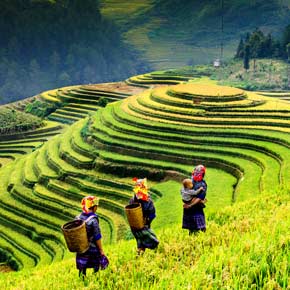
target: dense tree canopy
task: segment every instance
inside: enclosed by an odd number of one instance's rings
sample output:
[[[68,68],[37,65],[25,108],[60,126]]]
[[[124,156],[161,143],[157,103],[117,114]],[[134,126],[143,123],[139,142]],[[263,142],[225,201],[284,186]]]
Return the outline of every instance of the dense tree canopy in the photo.
[[[60,0],[56,1],[42,0],[1,0],[0,5],[0,94],[3,103],[33,95],[43,90],[72,84],[102,82],[121,80],[131,75],[144,71],[147,67],[138,59],[138,55],[122,41],[120,34],[114,24],[101,17],[98,0]]]
[[[268,58],[277,57],[286,59],[288,56],[287,50],[287,46],[290,42],[290,24],[284,30],[282,40],[276,40],[269,34],[265,35],[261,30],[257,29],[251,33],[247,33],[244,40],[242,37],[238,45],[235,57],[238,58],[244,58],[245,52],[246,47],[249,46],[249,54],[251,58],[263,58],[270,57]]]

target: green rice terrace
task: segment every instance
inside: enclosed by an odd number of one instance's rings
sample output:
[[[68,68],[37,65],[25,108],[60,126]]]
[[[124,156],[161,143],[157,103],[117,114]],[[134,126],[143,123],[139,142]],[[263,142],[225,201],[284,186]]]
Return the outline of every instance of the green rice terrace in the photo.
[[[290,134],[290,102],[272,93],[249,92],[236,88],[217,85],[201,80],[164,73],[151,73],[130,78],[121,84],[112,84],[110,89],[100,85],[87,85],[61,88],[42,93],[25,106],[32,113],[38,114],[40,109],[50,104],[53,110],[47,114],[39,127],[0,136],[0,196],[0,270],[10,272],[1,275],[0,286],[5,289],[95,289],[96,285],[101,289],[201,289],[205,284],[207,289],[250,289],[252,284],[255,289],[289,289],[289,242]],[[60,227],[81,212],[80,203],[82,197],[92,194],[100,196],[100,205],[98,211],[106,253],[110,260],[110,268],[95,275],[90,275],[85,283],[78,279],[74,264],[74,255],[68,252]],[[132,195],[132,180],[135,176],[149,178],[150,191],[156,205],[157,217],[152,226],[160,240],[160,247],[155,251],[148,251],[139,259],[135,258],[135,242],[132,238],[123,208]],[[206,180],[208,184],[207,203],[205,211],[208,230],[205,234],[189,237],[187,232],[181,229],[182,205],[179,192],[182,179],[192,173],[193,165],[203,164],[207,167]]]

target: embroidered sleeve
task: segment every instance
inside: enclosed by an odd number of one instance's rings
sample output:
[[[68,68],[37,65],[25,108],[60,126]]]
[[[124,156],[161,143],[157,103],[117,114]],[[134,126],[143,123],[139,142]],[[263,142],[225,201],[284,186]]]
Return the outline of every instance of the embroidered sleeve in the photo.
[[[93,234],[93,240],[96,241],[102,238],[101,231],[99,225],[98,219],[97,218],[93,218],[92,220]]]

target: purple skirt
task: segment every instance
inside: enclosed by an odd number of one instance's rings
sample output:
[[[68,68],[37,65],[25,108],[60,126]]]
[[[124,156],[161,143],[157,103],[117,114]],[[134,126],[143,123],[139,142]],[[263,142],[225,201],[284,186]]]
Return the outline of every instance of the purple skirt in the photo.
[[[205,216],[203,210],[199,208],[197,211],[193,206],[192,208],[186,209],[183,210],[183,220],[182,227],[183,229],[187,229],[193,231],[205,230],[206,229]]]
[[[158,246],[159,242],[156,235],[155,234],[150,228],[145,228],[141,230],[132,230],[132,232],[137,242],[137,247],[138,249],[143,248],[155,249]]]
[[[99,251],[98,248],[94,247],[90,247],[86,252],[81,254],[79,253],[76,254],[76,265],[77,269],[81,270],[89,268],[94,268],[95,271],[98,271],[100,266],[101,256]]]

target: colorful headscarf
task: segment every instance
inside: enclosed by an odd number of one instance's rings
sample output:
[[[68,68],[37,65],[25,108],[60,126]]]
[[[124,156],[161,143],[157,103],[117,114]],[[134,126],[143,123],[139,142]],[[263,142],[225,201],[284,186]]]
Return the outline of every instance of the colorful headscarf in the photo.
[[[94,196],[86,196],[88,197],[84,197],[81,202],[82,210],[84,213],[88,213],[90,208],[91,208],[96,205],[99,205],[99,198]]]
[[[198,182],[202,180],[205,174],[206,169],[205,166],[201,165],[199,165],[195,167],[192,173],[192,176],[193,180]]]
[[[137,198],[142,200],[147,201],[149,197],[147,183],[147,178],[139,179],[135,177],[133,180],[135,182],[135,186],[134,186],[133,190]]]

